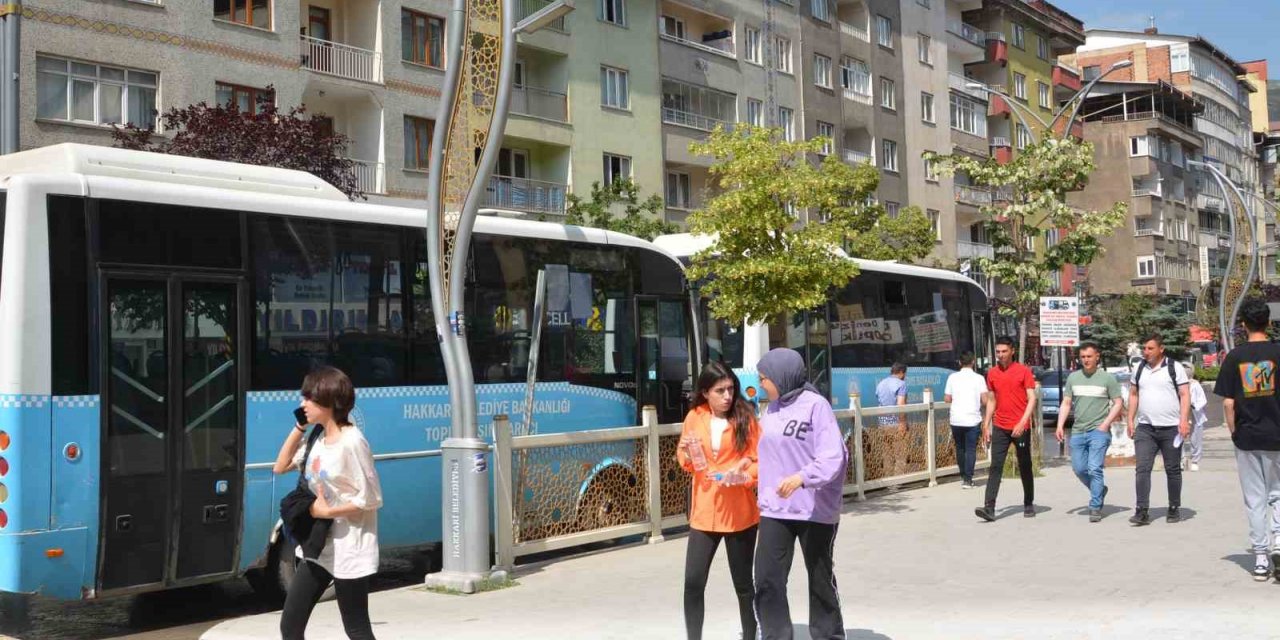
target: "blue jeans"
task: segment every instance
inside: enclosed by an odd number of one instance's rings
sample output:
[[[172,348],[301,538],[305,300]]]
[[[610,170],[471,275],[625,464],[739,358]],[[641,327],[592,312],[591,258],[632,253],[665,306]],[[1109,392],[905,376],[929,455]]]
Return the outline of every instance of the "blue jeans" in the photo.
[[[1093,429],[1083,433],[1072,434],[1070,440],[1072,468],[1077,477],[1090,491],[1089,509],[1100,509],[1102,505],[1102,494],[1105,486],[1103,467],[1106,453],[1111,441],[1110,432]]]
[[[973,476],[976,463],[976,447],[980,430],[978,426],[966,427],[952,425],[951,429],[956,449],[957,462],[962,480],[969,483],[973,483]]]

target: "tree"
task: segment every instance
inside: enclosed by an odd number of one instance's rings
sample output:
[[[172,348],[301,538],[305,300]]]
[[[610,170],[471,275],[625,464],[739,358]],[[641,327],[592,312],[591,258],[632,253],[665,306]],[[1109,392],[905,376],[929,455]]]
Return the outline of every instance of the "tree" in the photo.
[[[895,220],[886,218],[883,208],[869,200],[880,180],[878,170],[868,165],[850,166],[829,155],[814,163],[813,159],[829,141],[823,138],[793,142],[784,140],[779,130],[736,124],[731,131],[719,126],[705,142],[691,144],[690,151],[715,159],[709,171],[718,193],[687,219],[690,231],[713,238],[713,244],[693,256],[689,278],[701,281],[713,315],[732,323],[759,322],[775,316],[812,308],[824,303],[832,287],[843,286],[858,273],[856,264],[837,251],[842,248],[857,258],[916,260],[928,255],[934,245],[930,221],[916,209],[904,209]],[[807,211],[808,225],[800,214]]]
[[[331,132],[318,118],[308,116],[305,106],[296,106],[283,113],[267,98],[259,101],[253,113],[242,112],[234,101],[224,105],[211,106],[203,102],[182,108],[171,108],[157,117],[165,132],[173,132],[171,137],[157,135],[153,127],[141,128],[131,123],[113,129],[114,145],[121,148],[306,171],[331,184],[352,199],[365,198],[357,184],[353,162],[345,157],[350,141],[345,135]]]
[[[1105,364],[1118,358],[1122,361],[1126,360],[1128,337],[1118,329],[1116,325],[1109,322],[1095,321],[1082,326],[1082,339],[1097,343],[1101,352],[1102,363]]]
[[[655,194],[643,202],[639,202],[639,187],[631,179],[616,179],[602,188],[599,182],[593,182],[590,199],[584,199],[573,193],[567,195],[566,223],[615,231],[650,240],[659,235],[676,232],[679,228],[663,219],[665,204],[661,196]],[[613,214],[618,204],[623,205],[623,213],[620,217]]]
[[[1108,236],[1124,222],[1128,204],[1120,201],[1103,211],[1084,211],[1065,203],[1066,193],[1084,188],[1095,166],[1092,144],[1047,136],[1044,140],[1026,146],[1009,163],[1001,164],[994,158],[978,159],[964,154],[942,155],[930,152],[924,156],[946,174],[966,173],[975,185],[1010,191],[1010,201],[994,201],[979,208],[994,249],[994,258],[978,258],[981,270],[1011,289],[1007,306],[1000,311],[1020,318],[1019,358],[1026,357],[1027,318],[1037,314],[1039,297],[1048,292],[1055,277],[1068,265],[1086,266],[1104,251],[1100,239]],[[1052,229],[1058,230],[1058,241],[1037,253],[1026,248]]]
[[[1160,336],[1167,356],[1180,361],[1186,359],[1189,353],[1188,343],[1189,339],[1189,330],[1192,318],[1181,309],[1177,303],[1163,305],[1143,316],[1137,327],[1137,341],[1144,340],[1152,335]]]

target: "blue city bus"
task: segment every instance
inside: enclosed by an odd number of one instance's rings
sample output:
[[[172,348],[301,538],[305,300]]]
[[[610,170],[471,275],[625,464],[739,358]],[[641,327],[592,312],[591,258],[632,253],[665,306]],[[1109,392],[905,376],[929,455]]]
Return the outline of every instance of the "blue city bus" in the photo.
[[[876,384],[886,376],[895,361],[908,365],[907,384],[910,403],[922,402],[924,389],[931,389],[936,400],[942,400],[946,376],[957,369],[960,354],[974,351],[981,367],[990,364],[994,346],[987,295],[974,280],[953,271],[898,263],[848,258],[858,264],[859,274],[834,292],[822,307],[757,324],[735,326],[711,316],[704,299],[699,308],[705,359],[724,361],[736,370],[748,395],[758,394],[757,362],[767,350],[780,347],[796,349],[808,364],[810,381],[830,398],[836,409],[849,408],[851,393],[860,393],[864,406],[874,406]],[[686,263],[693,255],[711,244],[707,237],[673,233],[653,241]]]
[[[297,478],[270,472],[281,441],[292,427],[302,377],[315,366],[328,363],[346,370],[358,388],[354,420],[370,441],[385,494],[378,533],[384,549],[421,545],[441,539],[440,442],[449,435],[450,406],[425,279],[424,210],[356,203],[316,177],[301,172],[71,144],[0,156],[0,592],[78,599],[152,591],[248,575],[256,585],[277,594],[291,573],[293,552],[279,531],[278,504]],[[550,433],[638,424],[641,406],[653,405],[664,423],[683,419],[695,346],[689,293],[678,260],[651,244],[622,234],[483,214],[478,220],[469,262],[466,314],[483,434],[489,437],[493,415],[510,414],[518,433]],[[546,305],[532,421],[521,425],[532,336],[534,290],[538,271],[546,273]],[[602,473],[617,473],[610,459],[577,461]]]

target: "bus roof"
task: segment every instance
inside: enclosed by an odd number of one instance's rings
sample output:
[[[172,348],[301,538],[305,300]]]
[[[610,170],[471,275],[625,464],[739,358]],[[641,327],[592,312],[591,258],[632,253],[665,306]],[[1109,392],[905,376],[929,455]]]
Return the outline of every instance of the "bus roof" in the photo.
[[[72,143],[66,143],[0,156],[0,188],[6,187],[12,177],[23,175],[82,175],[83,196],[228,209],[402,226],[425,226],[426,220],[425,202],[405,200],[407,206],[394,206],[351,201],[338,189],[314,175],[302,171]],[[645,240],[617,232],[523,219],[517,213],[498,209],[481,209],[476,224],[476,232],[491,234],[636,247],[662,253],[678,263],[675,256]]]
[[[850,258],[863,270],[894,274],[960,282],[982,288],[973,280],[957,272],[890,261],[880,261],[855,258]],[[712,245],[712,239],[708,236],[683,233],[660,236],[654,239],[653,243],[679,258],[687,258]]]

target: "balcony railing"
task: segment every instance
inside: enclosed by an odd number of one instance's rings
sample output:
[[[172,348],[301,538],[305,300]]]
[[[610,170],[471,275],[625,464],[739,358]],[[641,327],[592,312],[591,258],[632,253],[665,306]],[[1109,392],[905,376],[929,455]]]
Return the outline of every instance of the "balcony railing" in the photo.
[[[525,18],[535,13],[551,3],[551,0],[518,0],[517,7],[517,21]],[[546,28],[562,32],[567,33],[565,18],[562,17],[548,24]]]
[[[724,38],[710,41],[706,43],[702,42],[698,42],[666,33],[660,33],[661,39],[677,43],[710,53],[730,58],[736,58],[736,52],[734,43],[732,38]]]
[[[1138,187],[1133,189],[1132,194],[1133,197],[1162,197],[1161,190],[1157,187],[1147,187]]]
[[[727,121],[700,114],[664,107],[661,112],[664,123],[687,127],[709,132],[713,131],[717,125],[728,124]]]
[[[1163,234],[1160,230],[1148,227],[1144,227],[1135,229],[1135,237],[1162,236]]]
[[[871,94],[867,94],[861,93],[851,88],[844,88],[842,92],[845,99],[862,104],[869,105],[873,104],[873,98]]]
[[[382,82],[382,61],[380,53],[348,45],[319,39],[301,35],[301,64],[304,68],[321,73],[354,80],[378,83]]]
[[[514,113],[563,122],[567,122],[567,98],[565,94],[535,87],[514,87],[511,94],[510,110]]]
[[[840,31],[845,34],[865,42],[870,42],[870,37],[869,30],[865,27],[859,26],[846,22],[840,21],[839,24]]]
[[[997,147],[1010,147],[1012,146],[1008,137],[992,136],[991,139],[990,146]]]
[[[871,154],[864,152],[846,148],[842,150],[842,156],[845,162],[854,164],[861,163],[875,164],[874,158]]]
[[[352,168],[356,178],[357,189],[366,194],[385,194],[385,176],[383,163],[350,158],[348,158],[353,164]]]
[[[482,206],[509,209],[534,213],[561,215],[565,214],[565,197],[568,185],[514,177],[495,175],[490,178],[487,192],[483,200]]]
[[[957,259],[978,258],[994,259],[995,252],[993,246],[989,244],[957,240]]]
[[[956,184],[954,187],[955,200],[958,202],[975,206],[986,206],[993,204],[993,198],[991,190],[986,187]]]
[[[971,88],[967,85],[974,80],[955,73],[949,73],[949,84],[950,88],[970,97],[986,102],[989,98],[988,93],[985,89],[977,88]]]
[[[963,22],[951,22],[947,28],[950,32],[975,45],[981,47],[985,46],[986,42],[986,34],[983,30]]]

